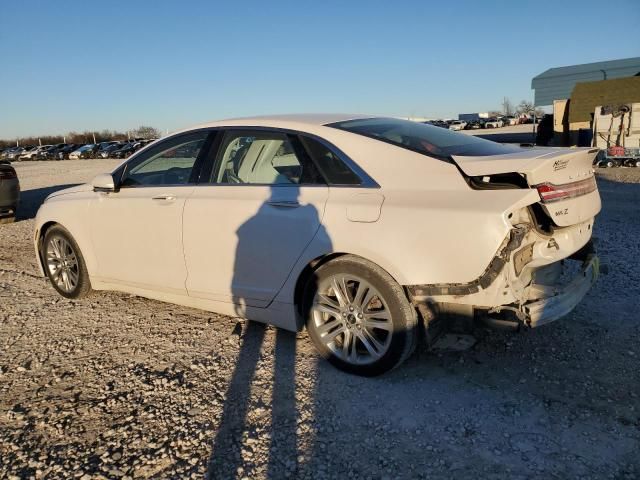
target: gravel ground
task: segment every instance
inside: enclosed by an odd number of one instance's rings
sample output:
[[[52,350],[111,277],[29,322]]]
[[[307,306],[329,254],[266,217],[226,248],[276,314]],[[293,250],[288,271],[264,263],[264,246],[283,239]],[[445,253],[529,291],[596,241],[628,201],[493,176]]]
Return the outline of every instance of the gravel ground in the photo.
[[[476,346],[464,352],[417,352],[404,366],[382,377],[366,380],[341,373],[318,358],[305,332],[297,335],[257,324],[117,293],[96,293],[83,301],[68,301],[57,295],[44,279],[37,277],[31,241],[33,213],[53,185],[75,184],[115,165],[115,161],[66,161],[16,164],[24,192],[19,222],[0,227],[0,478],[259,478],[602,478],[623,479],[640,477],[640,343],[639,308],[640,168],[599,171],[604,206],[595,232],[611,273],[601,278],[586,300],[564,320],[521,334],[479,331]]]

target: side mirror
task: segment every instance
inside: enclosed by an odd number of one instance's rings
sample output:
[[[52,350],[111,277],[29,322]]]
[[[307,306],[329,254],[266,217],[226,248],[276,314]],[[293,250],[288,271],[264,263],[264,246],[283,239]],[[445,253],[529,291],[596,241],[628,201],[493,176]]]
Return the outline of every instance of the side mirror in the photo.
[[[112,175],[108,173],[104,173],[98,175],[94,177],[91,183],[93,187],[94,192],[103,192],[107,193],[116,191],[115,181]]]

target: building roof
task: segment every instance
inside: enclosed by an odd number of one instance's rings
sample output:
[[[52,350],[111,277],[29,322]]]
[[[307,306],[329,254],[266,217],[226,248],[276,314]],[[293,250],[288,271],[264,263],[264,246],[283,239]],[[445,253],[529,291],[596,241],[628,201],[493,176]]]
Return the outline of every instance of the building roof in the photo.
[[[591,116],[594,112],[595,107],[606,105],[616,105],[632,103],[640,103],[640,76],[635,77],[623,78],[593,82],[577,83],[571,95],[571,100],[569,110],[569,123],[580,122],[587,122],[591,120]]]
[[[552,105],[554,100],[570,98],[574,86],[579,82],[588,82],[635,76],[640,72],[640,57],[631,58],[552,68],[532,78],[532,87],[535,91],[535,106]]]

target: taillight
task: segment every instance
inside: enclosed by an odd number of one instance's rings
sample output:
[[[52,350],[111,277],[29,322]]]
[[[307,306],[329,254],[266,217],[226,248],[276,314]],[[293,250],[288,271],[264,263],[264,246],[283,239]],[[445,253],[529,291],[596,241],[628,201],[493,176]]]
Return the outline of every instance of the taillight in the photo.
[[[596,190],[597,188],[595,177],[593,176],[587,179],[560,185],[556,185],[551,183],[544,183],[535,186],[540,196],[543,203],[550,203],[558,201],[565,200],[588,194]]]
[[[13,179],[17,178],[16,172],[13,168],[5,169],[0,168],[0,180],[5,180]]]

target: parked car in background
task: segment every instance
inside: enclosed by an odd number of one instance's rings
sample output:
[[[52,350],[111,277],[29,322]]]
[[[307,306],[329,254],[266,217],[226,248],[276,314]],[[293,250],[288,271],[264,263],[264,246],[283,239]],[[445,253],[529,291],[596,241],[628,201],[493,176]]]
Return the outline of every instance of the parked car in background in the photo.
[[[74,151],[69,156],[70,159],[87,159],[96,158],[97,153],[99,148],[99,144],[88,144],[82,146]]]
[[[37,159],[39,153],[40,153],[45,149],[51,146],[52,145],[42,145],[44,146],[39,146],[35,147],[27,152],[23,153],[20,157],[20,160],[26,161],[30,160],[34,160]]]
[[[484,123],[484,128],[500,128],[504,125],[502,120],[495,117],[492,117],[487,119]]]
[[[59,148],[55,153],[55,159],[58,160],[62,160],[69,159],[69,157],[70,153],[77,149],[77,148],[82,145],[76,144],[68,144],[63,147]]]
[[[18,178],[15,170],[8,161],[2,160],[0,163],[0,224],[6,223],[10,223],[14,221],[20,198],[20,187]]]
[[[132,143],[128,143],[122,146],[121,148],[111,151],[109,155],[110,158],[127,158],[142,147],[144,145],[140,142],[134,142]]]
[[[108,158],[111,152],[120,148],[124,146],[124,142],[114,141],[107,142],[101,142],[98,147],[98,149],[95,154],[96,158]]]
[[[114,143],[110,143],[98,149],[96,153],[96,158],[109,158],[112,152],[121,148],[125,146],[125,142],[116,142]]]
[[[5,157],[5,159],[12,161],[14,160],[18,160],[20,156],[24,151],[25,153],[25,148],[23,147],[14,147],[14,148],[8,151]]]
[[[449,123],[448,129],[454,131],[458,131],[462,130],[466,127],[467,123],[463,121],[457,120],[455,120]]]
[[[506,117],[502,117],[503,123],[506,126],[513,126],[518,124],[519,123],[519,119],[517,117],[511,116],[504,116]]]
[[[51,160],[55,158],[55,154],[59,149],[64,147],[67,143],[62,143],[58,144],[54,144],[40,151],[37,155],[37,160]]]
[[[10,152],[11,152],[17,147],[13,146],[15,147],[7,147],[1,150],[0,151],[0,160],[6,160]]]
[[[15,160],[16,158],[16,154],[19,155],[25,150],[25,147],[21,146],[11,146],[13,147],[8,147],[2,150],[2,152],[0,155],[0,159],[9,160]]]
[[[15,154],[13,158],[13,160],[24,160],[29,158],[38,148],[37,146],[28,146],[23,148],[20,152]]]
[[[442,120],[431,120],[433,121],[428,121],[423,123],[431,125],[438,127],[447,129],[449,128],[449,124],[446,122]]]
[[[430,329],[435,315],[449,312],[496,325],[531,328],[566,316],[588,292],[598,275],[598,259],[589,240],[601,205],[593,170],[594,149],[522,149],[419,123],[391,118],[335,115],[291,115],[219,121],[176,133],[137,153],[110,172],[96,176],[91,183],[52,193],[42,204],[35,220],[34,244],[40,269],[60,296],[82,298],[93,289],[119,291],[264,322],[297,332],[305,326],[321,355],[340,368],[359,375],[378,375],[402,363],[415,348],[420,328]]]
[[[479,129],[483,128],[483,122],[480,120],[473,120],[466,123],[465,130],[467,130]]]

